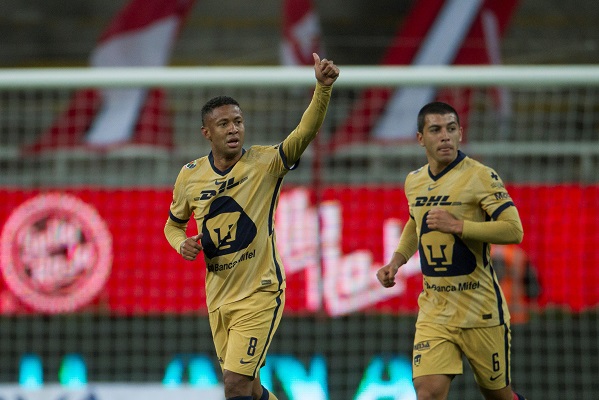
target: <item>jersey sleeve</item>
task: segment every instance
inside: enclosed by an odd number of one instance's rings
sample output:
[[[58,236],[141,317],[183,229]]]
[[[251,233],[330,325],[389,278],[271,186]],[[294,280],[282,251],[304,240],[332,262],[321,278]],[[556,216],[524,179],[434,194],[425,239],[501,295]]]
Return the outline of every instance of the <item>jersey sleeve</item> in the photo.
[[[502,180],[499,176],[493,169],[485,167],[478,174],[480,187],[478,191],[480,197],[479,200],[481,208],[495,221],[500,213],[507,208],[515,206]]]
[[[399,253],[404,256],[405,260],[409,260],[416,252],[418,249],[418,239],[416,227],[416,223],[412,217],[410,217],[403,230],[399,241],[398,246],[395,252]]]
[[[297,126],[281,144],[281,155],[286,168],[291,169],[297,162],[310,143],[316,136],[325,118],[332,91],[332,86],[324,86],[317,82],[311,102],[303,114],[301,120]]]
[[[408,220],[403,228],[398,245],[395,252],[402,254],[407,261],[415,254],[418,249],[418,243],[419,239],[418,236],[417,225],[413,215],[413,210],[408,199],[408,208],[409,216]],[[404,189],[406,192],[406,196],[413,184],[413,173],[409,173],[405,180]]]
[[[169,215],[164,228],[164,233],[167,240],[172,247],[179,253],[182,242],[186,240],[186,230],[189,219],[192,213],[191,209],[185,194],[185,168],[183,168],[178,176],[174,187],[172,200],[169,211]]]
[[[479,222],[469,221],[464,221],[462,236],[463,239],[471,239],[483,242],[497,244],[520,244],[523,238],[523,230],[520,218],[516,207],[510,207],[498,215],[498,220],[494,221]]]
[[[464,221],[462,236],[465,239],[473,239],[485,242],[498,244],[521,243],[523,236],[523,230],[520,218],[517,210],[503,182],[497,173],[492,168],[484,168],[479,174],[481,187],[480,204],[482,208],[491,220],[482,222],[468,221]]]

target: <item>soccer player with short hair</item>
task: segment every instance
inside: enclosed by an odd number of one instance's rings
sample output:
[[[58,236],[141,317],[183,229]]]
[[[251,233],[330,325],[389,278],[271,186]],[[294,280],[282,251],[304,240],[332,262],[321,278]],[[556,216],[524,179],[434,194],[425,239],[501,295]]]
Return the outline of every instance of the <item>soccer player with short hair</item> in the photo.
[[[207,102],[202,109],[202,133],[211,143],[211,154],[192,161],[182,168],[175,183],[169,217],[164,229],[165,235],[170,244],[185,260],[194,261],[202,249],[207,268],[206,283],[206,297],[210,324],[217,357],[223,371],[224,391],[227,400],[277,400],[275,396],[262,386],[258,372],[264,364],[267,351],[281,319],[285,302],[285,273],[275,242],[274,217],[284,176],[298,165],[300,157],[317,133],[325,117],[334,83],[339,75],[339,68],[330,60],[322,59],[314,52],[314,69],[317,82],[313,96],[297,127],[279,145],[243,147],[245,132],[243,115],[239,103],[231,97],[223,96],[216,97]],[[186,236],[187,223],[193,214],[199,234],[190,237]]]
[[[384,287],[392,287],[398,270],[415,252],[419,251],[423,276],[423,289],[418,300],[419,308],[413,352],[413,381],[419,400],[447,399],[452,379],[463,372],[462,353],[468,359],[481,392],[487,400],[524,400],[522,396],[512,391],[510,371],[510,316],[506,302],[490,260],[490,244],[520,243],[524,236],[519,214],[502,181],[494,170],[470,158],[459,150],[463,132],[456,109],[445,103],[432,102],[421,108],[417,120],[417,140],[425,150],[428,164],[410,173],[405,180],[405,193],[408,201],[410,217],[401,235],[398,246],[390,262],[377,271],[377,278]]]

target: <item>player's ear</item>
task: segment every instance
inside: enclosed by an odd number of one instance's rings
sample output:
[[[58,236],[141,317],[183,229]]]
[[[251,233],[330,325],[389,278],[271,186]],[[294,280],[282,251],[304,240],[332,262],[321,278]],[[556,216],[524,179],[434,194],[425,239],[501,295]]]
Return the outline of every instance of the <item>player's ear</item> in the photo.
[[[211,136],[209,130],[203,126],[202,125],[201,131],[203,136],[210,141],[211,141]]]
[[[416,135],[418,143],[423,147],[424,147],[423,136],[423,135],[421,132],[417,132]]]

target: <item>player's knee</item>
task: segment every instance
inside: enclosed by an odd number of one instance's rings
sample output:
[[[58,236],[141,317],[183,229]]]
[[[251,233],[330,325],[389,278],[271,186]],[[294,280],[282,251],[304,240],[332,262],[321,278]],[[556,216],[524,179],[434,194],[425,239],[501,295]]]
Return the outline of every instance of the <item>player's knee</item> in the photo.
[[[427,389],[416,390],[417,394],[417,400],[435,400],[439,398],[435,393]]]
[[[239,374],[231,371],[225,370],[223,376],[224,391],[226,398],[238,396],[246,396],[252,394],[253,390],[253,383],[251,377]]]
[[[419,377],[413,380],[418,400],[430,400],[445,399],[449,392],[449,388],[451,381],[451,377],[444,375],[435,375],[431,376]]]
[[[485,388],[480,387],[481,392],[486,400],[519,400],[516,396],[509,385],[501,389],[497,390],[483,389]]]
[[[418,400],[435,400],[441,398],[441,394],[439,388],[423,384],[415,385],[415,388]]]

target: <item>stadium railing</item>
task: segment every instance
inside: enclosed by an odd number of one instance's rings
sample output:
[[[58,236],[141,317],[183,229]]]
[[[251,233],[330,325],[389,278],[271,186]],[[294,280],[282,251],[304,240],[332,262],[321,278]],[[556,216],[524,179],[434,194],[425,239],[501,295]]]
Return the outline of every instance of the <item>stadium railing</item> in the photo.
[[[276,144],[295,126],[309,99],[307,95],[315,83],[311,67],[174,67],[170,68],[115,68],[9,69],[0,71],[0,159],[10,173],[0,177],[0,184],[71,184],[95,182],[115,186],[132,183],[156,185],[169,184],[177,170],[176,166],[206,153],[208,147],[200,134],[199,109],[208,98],[217,94],[231,94],[240,101],[246,117],[247,143]],[[414,139],[393,142],[347,140],[345,144],[332,150],[332,140],[344,136],[341,127],[353,111],[354,104],[363,90],[374,89],[392,91],[408,88],[433,87],[467,112],[464,148],[469,154],[480,157],[504,172],[505,180],[521,182],[595,181],[598,166],[599,144],[597,140],[599,121],[599,66],[551,66],[391,67],[343,66],[319,142],[307,151],[305,164],[313,165],[315,152],[320,160],[319,178],[326,182],[401,181],[407,172],[423,163],[422,154]],[[87,88],[114,89],[135,87],[162,88],[167,92],[167,106],[172,117],[174,144],[172,149],[149,146],[126,146],[101,154],[70,148],[36,154],[35,163],[23,163],[22,146],[36,140],[67,107],[74,91]],[[126,167],[116,180],[109,174],[98,174],[93,163],[121,164],[130,162],[147,163],[156,173],[144,178],[128,176]],[[305,169],[289,178],[294,183],[309,183],[317,171]],[[32,172],[28,166],[35,168],[44,167],[46,174],[31,181]],[[371,103],[376,105],[387,100],[375,98]],[[64,174],[69,168],[76,172]],[[391,167],[396,173],[388,174]]]

